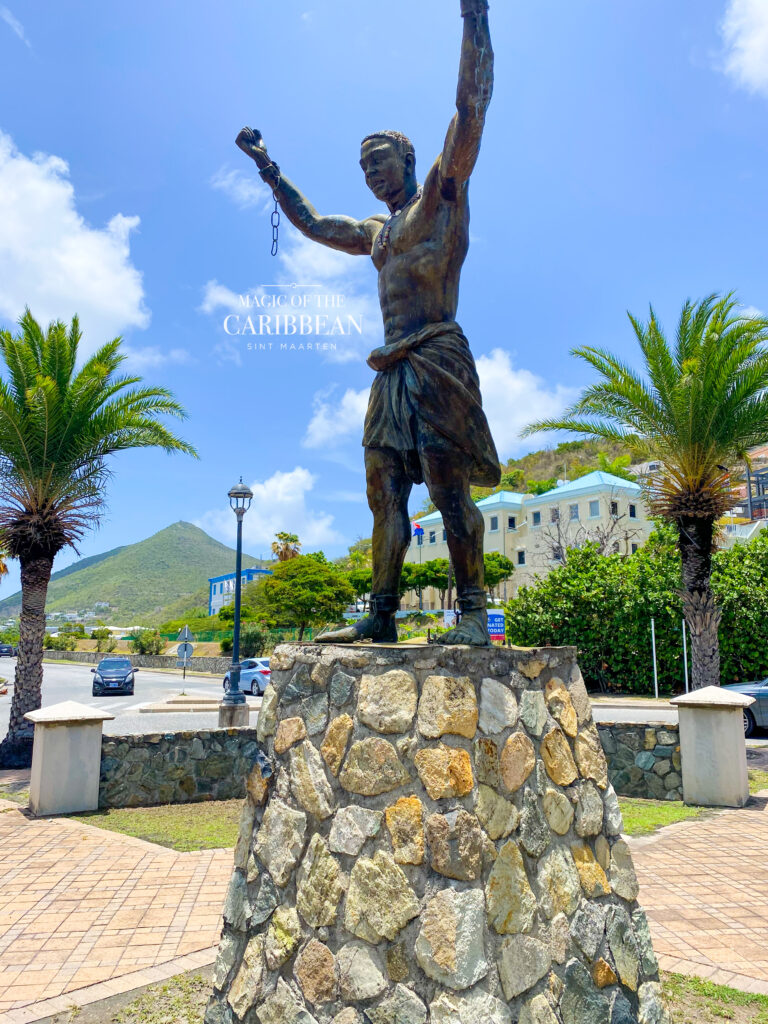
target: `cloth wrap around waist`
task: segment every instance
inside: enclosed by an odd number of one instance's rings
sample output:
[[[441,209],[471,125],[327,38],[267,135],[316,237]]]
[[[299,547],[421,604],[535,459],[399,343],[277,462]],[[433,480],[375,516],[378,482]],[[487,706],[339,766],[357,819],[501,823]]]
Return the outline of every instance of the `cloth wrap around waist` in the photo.
[[[363,445],[370,448],[391,448],[403,453],[410,476],[417,483],[424,480],[418,455],[457,450],[469,456],[471,464],[469,483],[480,486],[496,486],[501,478],[498,457],[483,408],[477,372],[467,339],[456,322],[432,323],[404,339],[374,350],[367,359],[368,365],[378,372],[372,386],[366,418]]]

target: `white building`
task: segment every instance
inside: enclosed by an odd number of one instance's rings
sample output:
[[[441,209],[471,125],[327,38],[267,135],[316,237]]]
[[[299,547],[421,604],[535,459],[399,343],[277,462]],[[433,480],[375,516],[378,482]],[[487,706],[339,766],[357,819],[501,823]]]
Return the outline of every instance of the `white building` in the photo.
[[[484,552],[500,552],[516,564],[513,576],[498,588],[502,600],[515,596],[519,587],[547,574],[566,559],[568,549],[582,546],[588,542],[596,542],[604,553],[631,554],[646,541],[653,527],[648,517],[638,484],[602,471],[594,471],[574,481],[568,482],[540,495],[525,495],[515,492],[501,491],[477,502],[485,523]],[[440,512],[435,512],[413,519],[425,530],[421,542],[413,535],[405,561],[416,563],[448,557],[447,537]],[[441,606],[436,591],[430,590],[422,594],[424,609],[436,609]],[[405,596],[404,605],[410,610],[418,608],[418,595],[412,592]]]

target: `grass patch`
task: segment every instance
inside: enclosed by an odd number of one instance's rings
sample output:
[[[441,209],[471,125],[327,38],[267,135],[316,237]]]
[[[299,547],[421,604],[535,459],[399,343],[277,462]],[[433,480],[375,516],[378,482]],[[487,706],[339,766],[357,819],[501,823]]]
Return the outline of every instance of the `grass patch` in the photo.
[[[730,1021],[734,1024],[768,1024],[768,997],[744,992],[696,978],[675,974],[663,976],[664,991],[671,1012],[673,1024],[706,1024],[710,1022]]]
[[[749,777],[749,785],[750,793],[753,795],[763,790],[768,790],[768,771],[761,769],[750,769],[748,773]]]
[[[8,800],[17,803],[21,806],[27,807],[29,800],[29,794],[28,781],[16,783],[9,783],[7,782],[0,786],[0,799]]]
[[[242,806],[242,800],[230,800],[151,807],[110,809],[71,816],[76,820],[103,829],[135,837],[182,852],[206,849],[231,848],[236,843]]]
[[[171,1021],[175,1024],[201,1024],[207,1002],[211,992],[211,984],[199,975],[184,975],[171,979],[167,982],[150,988],[112,1017],[113,1024],[166,1024]]]
[[[708,811],[704,808],[690,807],[678,801],[662,801],[623,797],[619,797],[624,823],[624,832],[629,836],[647,835],[671,824],[700,817]]]

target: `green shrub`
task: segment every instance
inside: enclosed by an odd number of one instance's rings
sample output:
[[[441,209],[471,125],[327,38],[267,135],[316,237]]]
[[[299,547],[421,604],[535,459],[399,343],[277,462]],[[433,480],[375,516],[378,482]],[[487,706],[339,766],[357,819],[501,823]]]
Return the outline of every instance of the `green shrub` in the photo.
[[[144,629],[134,634],[130,639],[130,646],[133,653],[145,655],[158,655],[163,652],[165,645],[165,641],[157,630]]]
[[[668,693],[683,689],[681,568],[672,527],[655,529],[647,544],[632,556],[600,555],[594,545],[568,552],[568,561],[532,586],[521,588],[517,597],[505,605],[507,637],[514,645],[575,645],[579,651],[580,666],[589,688],[604,686],[640,693],[653,693],[653,670],[650,620],[654,618],[660,691]],[[723,614],[720,630],[721,680],[726,683],[756,679],[768,676],[768,648],[763,641],[768,629],[768,590],[763,582],[768,574],[768,530],[750,542],[714,555],[712,585]]]
[[[116,650],[117,642],[109,629],[105,627],[100,627],[92,631],[91,636],[96,642],[96,651],[100,653],[108,653]]]
[[[56,651],[74,651],[77,643],[75,636],[71,635],[65,635],[53,636],[47,633],[44,640],[44,649]]]
[[[246,623],[241,625],[240,640],[240,658],[252,658],[262,656],[269,641],[269,634],[254,625]],[[224,638],[220,643],[220,650],[223,655],[231,655],[233,648],[233,638]]]

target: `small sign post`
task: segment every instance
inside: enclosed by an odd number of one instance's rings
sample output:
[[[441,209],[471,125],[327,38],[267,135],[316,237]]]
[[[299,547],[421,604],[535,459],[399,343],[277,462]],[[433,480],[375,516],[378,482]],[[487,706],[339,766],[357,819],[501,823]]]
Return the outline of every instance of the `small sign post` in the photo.
[[[186,624],[179,634],[177,639],[178,643],[177,654],[177,667],[183,667],[183,680],[186,680],[186,669],[188,661],[192,657],[194,650],[193,643],[195,638]]]

